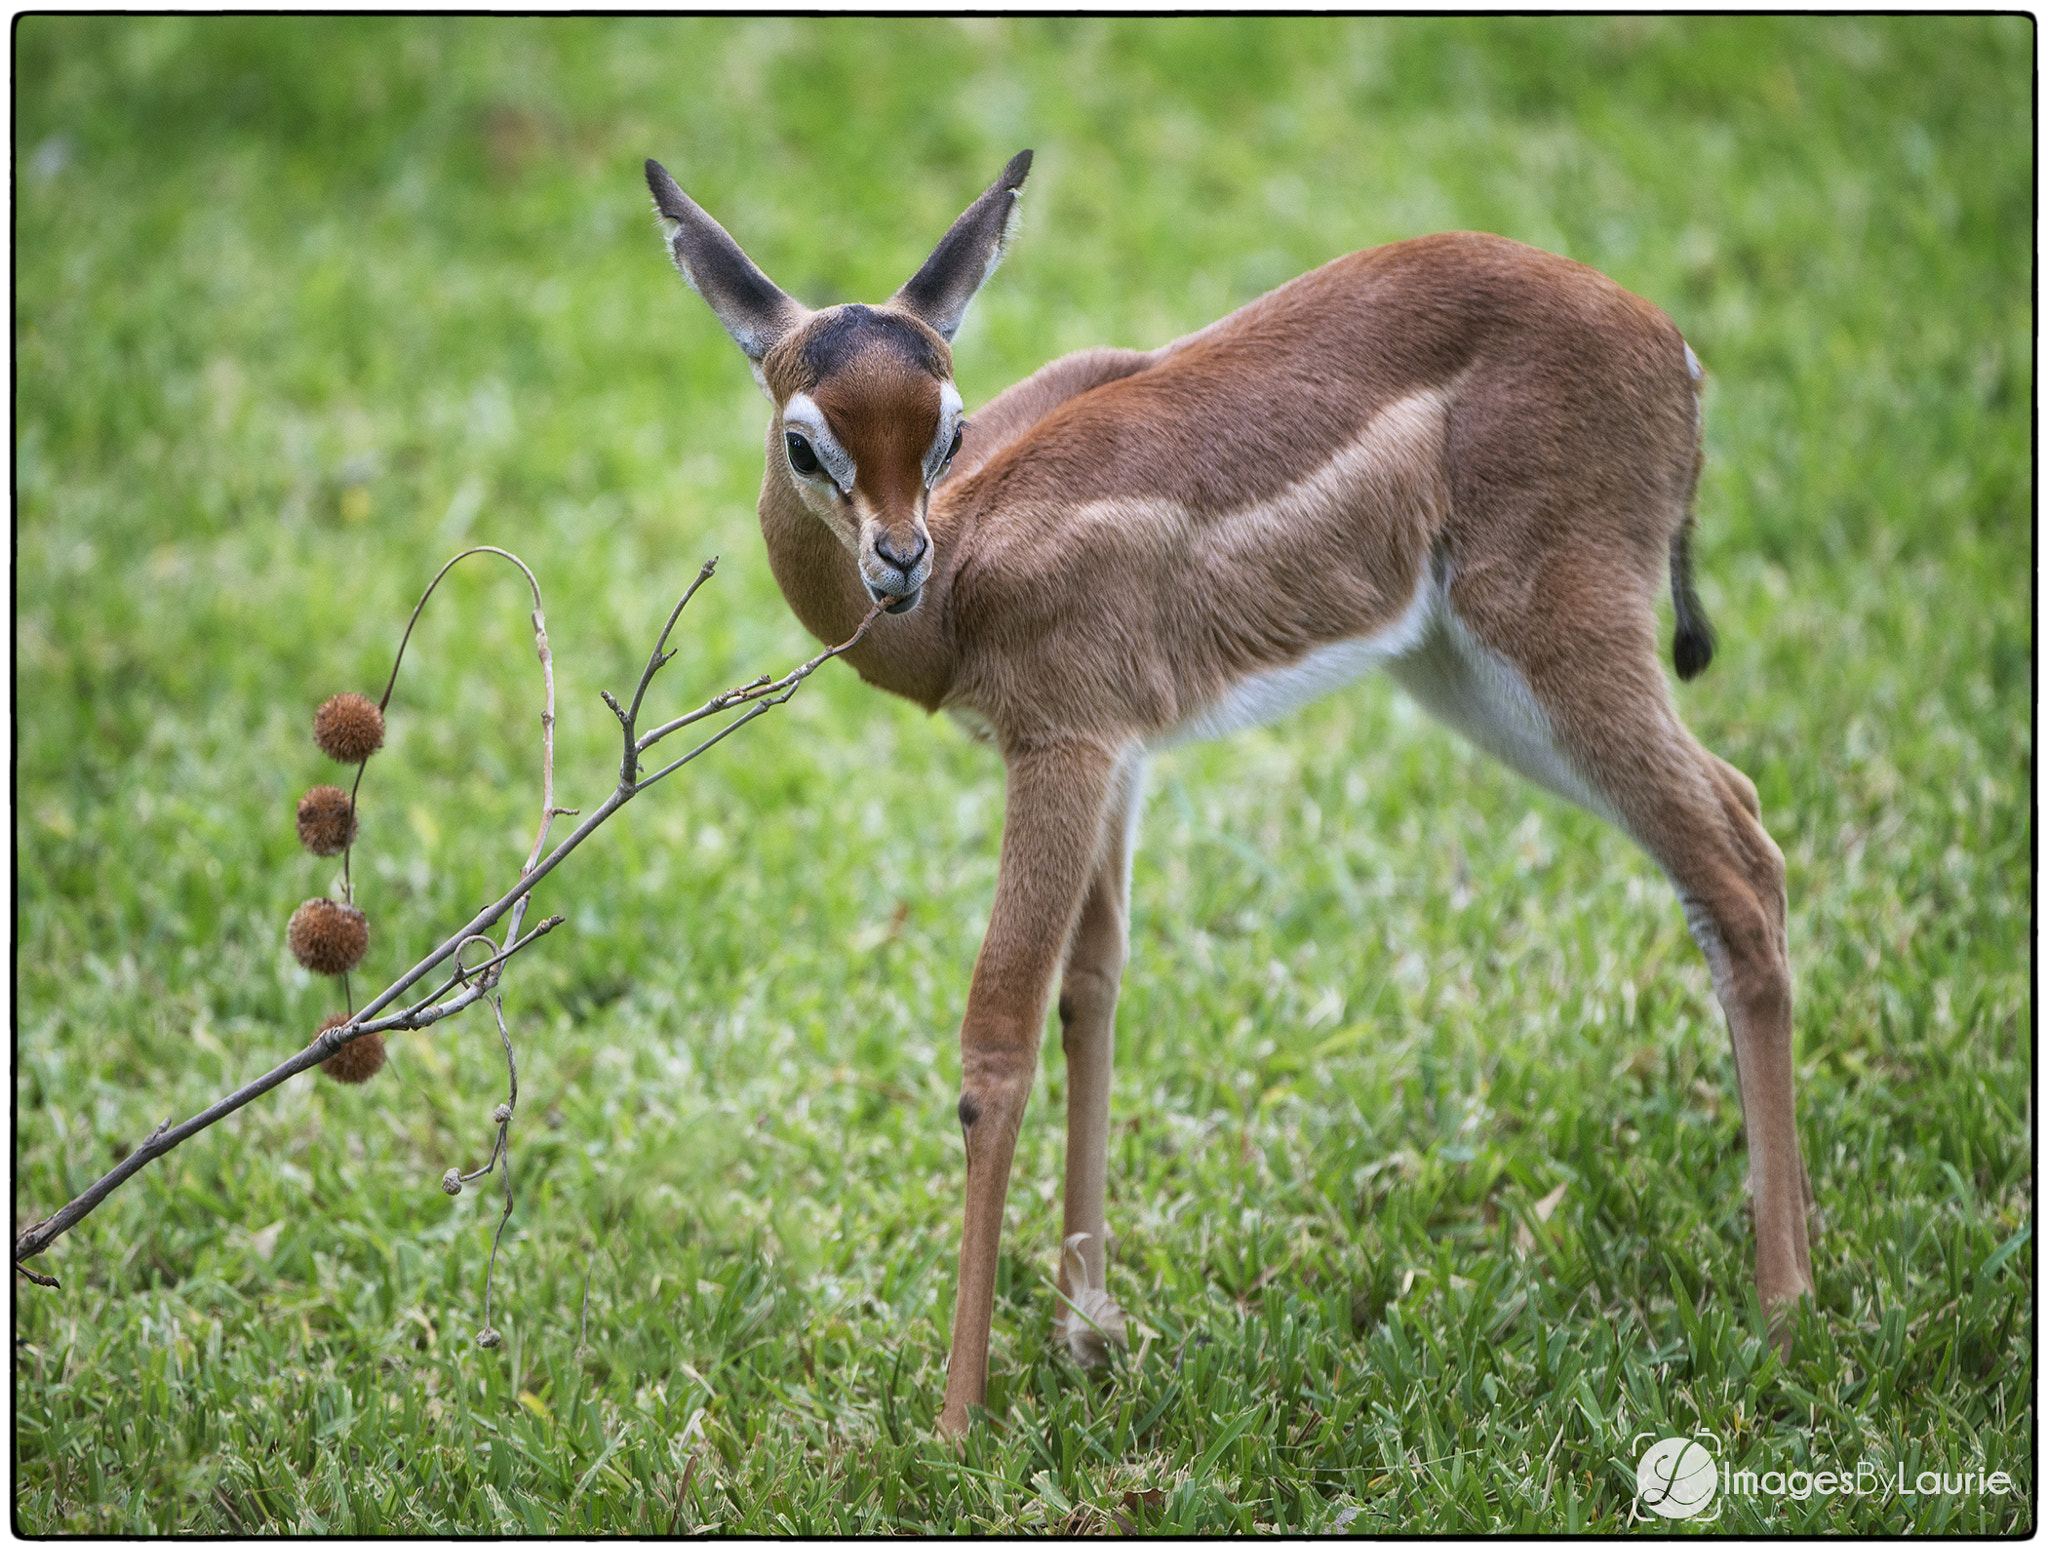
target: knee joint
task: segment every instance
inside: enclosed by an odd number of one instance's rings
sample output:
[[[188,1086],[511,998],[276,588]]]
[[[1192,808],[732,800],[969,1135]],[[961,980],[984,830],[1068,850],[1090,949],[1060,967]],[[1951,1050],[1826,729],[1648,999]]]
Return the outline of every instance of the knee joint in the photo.
[[[1057,1009],[1063,1024],[1070,1025],[1076,1021],[1101,1012],[1105,1005],[1113,1006],[1119,990],[1120,966],[1072,968],[1063,977]]]
[[[957,1114],[964,1134],[972,1137],[978,1131],[986,1135],[993,1123],[997,1130],[1015,1130],[1021,1119],[1029,1084],[1028,1076],[1021,1084],[1004,1080],[981,1079],[964,1081],[957,1105]]]

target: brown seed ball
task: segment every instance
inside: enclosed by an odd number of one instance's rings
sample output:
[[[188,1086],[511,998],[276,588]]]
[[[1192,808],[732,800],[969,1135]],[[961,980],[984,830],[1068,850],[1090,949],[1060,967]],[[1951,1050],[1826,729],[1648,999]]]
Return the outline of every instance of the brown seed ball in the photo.
[[[332,697],[321,706],[316,714],[314,729],[315,741],[322,750],[336,760],[346,764],[359,763],[382,746],[384,735],[384,718],[379,707],[362,694],[345,692]]]
[[[319,974],[338,975],[353,969],[363,958],[368,946],[368,920],[358,908],[322,897],[306,901],[293,913],[288,926],[288,944],[298,963]]]
[[[356,817],[348,794],[336,785],[315,785],[300,799],[297,808],[297,831],[303,845],[314,855],[329,856],[339,853],[354,839],[356,832]]]
[[[320,1064],[321,1073],[342,1083],[359,1084],[374,1076],[385,1064],[387,1053],[384,1035],[380,1031],[357,1036]],[[320,1033],[346,1022],[347,1014],[331,1015],[321,1027]]]

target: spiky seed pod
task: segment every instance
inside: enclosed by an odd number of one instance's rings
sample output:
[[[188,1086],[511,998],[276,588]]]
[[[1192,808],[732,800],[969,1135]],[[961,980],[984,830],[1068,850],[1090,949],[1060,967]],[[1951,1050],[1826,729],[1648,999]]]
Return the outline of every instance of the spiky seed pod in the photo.
[[[311,787],[299,801],[297,808],[297,831],[303,845],[316,856],[330,856],[339,853],[354,839],[356,832],[356,817],[349,795],[337,786],[323,784]]]
[[[298,963],[319,974],[338,975],[354,969],[363,958],[368,946],[368,920],[358,908],[322,897],[306,901],[293,913],[288,925],[288,944]]]
[[[356,1084],[365,1082],[376,1074],[385,1064],[387,1053],[385,1037],[381,1032],[371,1032],[354,1038],[321,1064],[321,1070],[327,1076],[343,1083]]]
[[[325,753],[344,764],[359,763],[382,746],[384,735],[384,717],[377,704],[356,692],[344,692],[328,699],[315,714],[314,740]]]
[[[385,1063],[387,1053],[385,1040],[382,1032],[374,1032],[353,1038],[320,1064],[320,1070],[327,1076],[343,1083],[358,1084],[366,1081],[377,1073]],[[315,1038],[347,1022],[349,1014],[332,1014],[321,1024]]]

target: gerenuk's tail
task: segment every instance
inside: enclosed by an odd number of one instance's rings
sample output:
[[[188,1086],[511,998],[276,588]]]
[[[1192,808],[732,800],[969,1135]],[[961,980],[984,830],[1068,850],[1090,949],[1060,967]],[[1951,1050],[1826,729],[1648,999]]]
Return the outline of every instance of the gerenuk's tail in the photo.
[[[1694,395],[1695,415],[1695,452],[1684,517],[1670,543],[1671,582],[1675,616],[1673,644],[1674,665],[1681,680],[1691,681],[1708,667],[1715,647],[1715,634],[1693,586],[1692,538],[1695,518],[1694,504],[1704,460],[1703,423],[1698,396],[1704,371],[1689,344],[1683,352]]]
[[[1670,557],[1672,594],[1676,620],[1673,641],[1674,665],[1681,680],[1689,681],[1705,670],[1711,661],[1716,637],[1693,585],[1691,542],[1694,524],[1693,514],[1689,511],[1671,542]]]

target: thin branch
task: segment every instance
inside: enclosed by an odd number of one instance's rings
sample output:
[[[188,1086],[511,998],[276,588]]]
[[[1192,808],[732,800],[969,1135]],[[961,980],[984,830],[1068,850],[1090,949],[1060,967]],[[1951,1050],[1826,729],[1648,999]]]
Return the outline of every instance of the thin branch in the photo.
[[[541,591],[533,572],[519,556],[495,546],[481,545],[462,551],[445,562],[424,590],[406,625],[378,709],[380,713],[387,709],[411,634],[427,603],[446,575],[462,560],[480,553],[496,554],[512,562],[527,577],[533,601],[533,619],[539,643],[547,694],[547,708],[544,717],[544,786],[542,839],[546,835],[547,813],[551,806],[553,698],[552,668],[543,628]],[[367,764],[367,756],[360,762],[350,791],[349,838],[343,850],[343,899],[352,904],[352,851],[355,827],[356,800]]]
[[[357,768],[350,790],[346,837],[343,850],[343,872],[342,891],[344,903],[353,904],[352,873],[352,852],[358,826],[357,799],[368,761],[368,755],[357,763]],[[345,1003],[350,1002],[345,982]]]
[[[393,1022],[359,1028],[354,1032],[367,1033],[372,1028],[401,1028],[405,1018],[427,1007],[459,986],[473,986],[480,995],[489,991],[496,983],[498,977],[472,982],[472,978],[499,968],[514,954],[565,921],[563,917],[556,915],[548,918],[528,934],[480,965],[469,969],[461,965],[459,947],[456,954],[457,971],[438,989],[410,1007]],[[497,943],[483,933],[465,941],[481,941],[495,950]]]
[[[654,784],[689,762],[743,726],[771,709],[771,705],[756,705],[684,755],[639,782],[636,791]]]
[[[321,1035],[303,1050],[179,1126],[159,1125],[129,1156],[59,1212],[31,1226],[16,1239],[15,1250],[17,1262],[38,1254],[97,1207],[108,1195],[150,1162],[297,1074],[324,1061],[351,1040],[370,1033],[422,1029],[464,1009],[490,993],[489,985],[472,984],[450,1001],[436,1005],[419,1005],[382,1020],[370,1021],[366,1011]],[[560,924],[564,919],[556,915],[543,922],[508,950],[468,974],[495,967]]]
[[[123,1161],[66,1206],[17,1235],[13,1256],[18,1263],[39,1254],[96,1208],[112,1192],[155,1159],[294,1076],[325,1060],[350,1039],[369,1032],[425,1028],[489,994],[478,971],[491,970],[557,923],[556,917],[509,944],[491,963],[457,974],[456,981],[474,978],[448,1002],[414,1006],[384,1019],[375,1018],[468,941],[493,927],[620,808],[644,790],[754,718],[783,703],[816,669],[860,643],[883,608],[878,602],[847,641],[822,652],[781,679],[728,691],[699,709],[703,716],[744,703],[749,709],[725,729],[645,781],[623,781],[572,833],[527,870],[508,892],[482,910],[341,1025],[326,1032],[277,1067],[175,1127],[161,1126]],[[669,618],[636,693],[635,710],[651,677],[672,655],[662,650],[680,612],[712,570],[708,562]],[[694,714],[645,737],[643,748],[700,716]],[[623,713],[629,751],[634,749],[630,715]],[[506,555],[490,546],[478,549]]]
[[[536,583],[535,606],[531,618],[544,684],[544,705],[541,717],[542,733],[542,800],[540,824],[532,847],[522,868],[522,876],[533,869],[543,852],[554,818],[563,811],[554,804],[554,769],[555,689],[551,653]],[[526,907],[523,900],[514,910],[506,938],[508,945],[518,938]]]
[[[830,647],[779,680],[769,681],[765,676],[749,685],[725,692],[698,710],[643,737],[637,747],[643,750],[678,729],[736,704],[749,704],[749,709],[715,734],[663,768],[636,783],[635,792],[645,789],[677,770],[743,726],[777,706],[785,703],[802,683],[822,665],[858,644],[887,605],[878,599],[851,637],[836,646]]]
[[[473,547],[457,554],[445,563],[426,587],[410,618],[403,634],[385,690],[378,704],[380,712],[386,709],[412,632],[426,604],[442,580],[456,564],[472,555],[483,553],[495,554],[509,560],[525,574],[531,589],[535,615],[539,614],[542,607],[540,588],[532,572],[520,558],[510,552],[494,546],[484,545]]]
[[[637,756],[645,747],[635,741],[635,728],[645,694],[656,672],[672,658],[674,653],[664,651],[669,636],[681,614],[696,592],[715,573],[718,557],[714,556],[704,564],[673,610],[659,635],[634,693],[630,710],[622,710],[609,692],[604,692],[604,698],[622,724],[624,749],[620,778],[622,786],[630,787],[635,784],[638,768]]]
[[[457,1190],[461,1184],[489,1173],[501,1160],[504,1166],[503,1176],[504,1206],[495,1232],[486,1278],[483,1328],[476,1334],[479,1345],[489,1349],[500,1345],[502,1337],[492,1325],[490,1316],[496,1263],[503,1234],[514,1209],[514,1197],[509,1146],[509,1132],[517,1102],[517,1079],[516,1058],[504,1018],[501,997],[493,995],[491,1000],[508,1067],[509,1092],[507,1101],[496,1108],[493,1115],[497,1130],[490,1161],[480,1169],[467,1175],[458,1175],[452,1168],[444,1178],[443,1189],[449,1191],[451,1177]]]
[[[766,674],[748,684],[723,692],[697,709],[642,736],[634,747],[639,754],[674,732],[735,705],[763,701],[780,705],[797,686],[826,662],[844,654],[862,641],[874,622],[887,607],[887,600],[876,600],[851,637],[845,641],[827,649],[781,678],[772,681]]]

